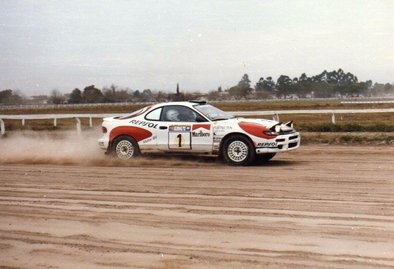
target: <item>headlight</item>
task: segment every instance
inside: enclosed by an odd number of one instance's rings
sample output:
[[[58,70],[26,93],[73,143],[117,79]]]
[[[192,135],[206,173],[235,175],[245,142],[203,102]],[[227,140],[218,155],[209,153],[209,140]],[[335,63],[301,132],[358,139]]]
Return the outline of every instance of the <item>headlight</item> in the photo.
[[[263,134],[270,136],[277,136],[278,135],[277,132],[276,132],[269,130],[265,130],[267,131],[263,131]]]

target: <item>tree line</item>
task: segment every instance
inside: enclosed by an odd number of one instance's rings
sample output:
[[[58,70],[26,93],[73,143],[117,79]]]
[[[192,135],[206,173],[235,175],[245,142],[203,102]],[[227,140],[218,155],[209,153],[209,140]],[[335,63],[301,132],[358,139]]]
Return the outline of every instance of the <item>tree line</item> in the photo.
[[[349,72],[345,72],[341,69],[327,72],[326,70],[315,76],[308,77],[304,72],[298,77],[291,78],[286,75],[282,75],[275,81],[271,76],[265,77],[261,77],[252,89],[247,73],[245,74],[237,85],[229,89],[229,93],[240,98],[247,98],[251,96],[257,99],[272,98],[329,98],[336,97],[340,98],[364,96],[362,97],[394,96],[394,84],[386,83],[387,84],[374,83],[370,80],[363,82],[359,82],[357,76]]]
[[[303,73],[298,77],[291,78],[286,75],[281,75],[275,80],[272,76],[262,77],[252,86],[248,74],[244,74],[237,85],[223,90],[221,86],[216,90],[212,90],[207,93],[196,92],[180,91],[178,83],[174,93],[170,93],[163,91],[151,91],[150,89],[138,90],[132,90],[128,88],[120,88],[114,85],[100,89],[93,85],[85,86],[82,91],[78,88],[73,89],[70,93],[63,94],[58,90],[52,90],[49,96],[42,96],[48,103],[56,104],[105,103],[128,102],[153,102],[176,101],[204,98],[210,100],[264,99],[315,98],[330,98],[335,97],[339,98],[352,97],[369,97],[394,96],[394,84],[386,83],[387,84],[374,83],[370,80],[363,82],[359,82],[357,76],[349,72],[339,69],[328,72],[326,70],[321,73],[310,77]],[[28,103],[28,99],[24,97],[19,92],[7,89],[0,92],[0,104],[7,105]]]

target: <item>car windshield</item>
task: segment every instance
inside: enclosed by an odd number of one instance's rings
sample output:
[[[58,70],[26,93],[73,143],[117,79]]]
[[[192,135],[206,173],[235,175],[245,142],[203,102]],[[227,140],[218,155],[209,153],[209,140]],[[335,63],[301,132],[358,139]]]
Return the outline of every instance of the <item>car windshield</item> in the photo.
[[[198,105],[194,106],[195,108],[209,119],[212,121],[222,120],[226,120],[232,118],[234,118],[234,116],[215,107],[205,104],[207,105]]]

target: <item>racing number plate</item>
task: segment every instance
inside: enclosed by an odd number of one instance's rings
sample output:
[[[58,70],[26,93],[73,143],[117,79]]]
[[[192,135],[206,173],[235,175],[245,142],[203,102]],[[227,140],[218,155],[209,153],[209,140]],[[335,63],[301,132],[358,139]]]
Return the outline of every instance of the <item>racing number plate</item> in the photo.
[[[175,149],[173,150],[180,149],[191,149],[191,126],[187,125],[172,125],[174,126],[169,126],[169,139],[168,141],[169,149]]]

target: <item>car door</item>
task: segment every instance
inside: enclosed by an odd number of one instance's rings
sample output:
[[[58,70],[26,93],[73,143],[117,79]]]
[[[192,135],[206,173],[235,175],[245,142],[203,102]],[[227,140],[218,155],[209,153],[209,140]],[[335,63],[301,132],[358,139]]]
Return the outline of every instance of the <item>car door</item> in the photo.
[[[211,122],[209,122],[195,111],[188,107],[177,105],[163,107],[159,126],[157,143],[158,141],[158,148],[162,150],[170,151],[197,152],[204,151],[211,152],[213,143],[212,130]]]

